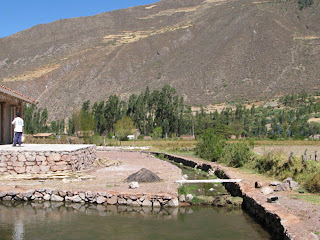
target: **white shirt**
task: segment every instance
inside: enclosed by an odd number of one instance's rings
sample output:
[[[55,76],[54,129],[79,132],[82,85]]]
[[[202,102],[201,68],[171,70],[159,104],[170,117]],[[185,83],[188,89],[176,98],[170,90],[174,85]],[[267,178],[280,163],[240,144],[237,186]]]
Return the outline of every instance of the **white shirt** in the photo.
[[[23,132],[24,122],[22,118],[18,117],[16,117],[12,122],[12,123],[14,126],[14,132]]]

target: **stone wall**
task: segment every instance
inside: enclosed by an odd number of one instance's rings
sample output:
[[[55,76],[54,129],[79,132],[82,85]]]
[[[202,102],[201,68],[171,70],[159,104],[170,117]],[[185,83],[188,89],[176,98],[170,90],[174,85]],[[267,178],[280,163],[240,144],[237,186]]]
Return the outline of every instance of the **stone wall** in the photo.
[[[228,191],[232,196],[237,196],[243,198],[242,208],[261,224],[269,230],[273,237],[272,239],[284,239],[286,240],[293,239],[288,232],[288,231],[283,225],[281,221],[282,219],[277,214],[266,209],[255,199],[248,194],[240,187],[239,183],[227,183],[223,184]],[[181,163],[187,166],[199,169],[205,171],[214,170],[210,164],[200,163],[196,161],[169,154],[160,153],[156,152],[152,152],[152,154],[160,156],[159,155],[163,154],[165,158],[177,163]],[[218,168],[216,168],[214,172],[219,178],[224,179],[228,179],[233,178],[226,173]]]
[[[173,196],[168,195],[164,195],[134,194],[112,193],[104,192],[82,191],[54,190],[56,189],[29,189],[31,190],[23,191],[14,190],[10,191],[0,191],[0,200],[7,201],[43,201],[62,202],[85,203],[91,203],[113,205],[143,206],[150,207],[160,207],[164,206],[171,207],[177,207],[179,204],[178,198]]]
[[[93,145],[89,147],[80,149],[72,151],[43,151],[45,152],[37,151],[0,151],[0,174],[9,174],[48,173],[57,172],[76,171],[85,169],[90,167],[93,163],[96,158],[96,149]]]

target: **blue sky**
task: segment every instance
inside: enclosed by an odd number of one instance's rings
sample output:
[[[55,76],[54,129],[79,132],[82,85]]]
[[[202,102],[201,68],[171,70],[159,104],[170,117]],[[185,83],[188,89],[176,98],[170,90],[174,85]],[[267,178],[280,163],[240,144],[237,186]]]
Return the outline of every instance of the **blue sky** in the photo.
[[[108,11],[153,3],[159,0],[84,0],[0,0],[0,38],[5,37],[31,27],[38,24],[51,22],[56,20],[76,17],[89,16]]]

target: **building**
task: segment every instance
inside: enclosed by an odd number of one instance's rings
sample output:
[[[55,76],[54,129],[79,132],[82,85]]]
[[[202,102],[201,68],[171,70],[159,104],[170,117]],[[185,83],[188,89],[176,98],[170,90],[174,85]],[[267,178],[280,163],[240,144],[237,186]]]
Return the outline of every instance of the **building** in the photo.
[[[23,103],[38,104],[38,101],[25,96],[22,94],[8,88],[0,84],[0,144],[7,144],[13,142],[13,127],[11,123],[14,118],[16,113],[20,112],[22,119],[23,117]]]

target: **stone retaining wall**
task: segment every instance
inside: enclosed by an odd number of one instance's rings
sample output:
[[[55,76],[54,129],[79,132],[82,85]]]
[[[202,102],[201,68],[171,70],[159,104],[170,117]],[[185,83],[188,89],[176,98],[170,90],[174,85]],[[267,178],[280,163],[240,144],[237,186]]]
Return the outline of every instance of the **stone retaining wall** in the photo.
[[[90,167],[93,163],[96,158],[96,149],[93,145],[89,147],[80,149],[72,151],[24,151],[25,150],[17,151],[0,151],[0,174],[11,174],[46,173],[59,172],[76,171],[85,169]]]
[[[273,239],[281,239],[288,240],[292,239],[289,234],[284,227],[281,222],[281,218],[275,213],[271,212],[267,210],[255,199],[247,194],[243,191],[238,183],[225,183],[224,185],[228,192],[233,196],[240,196],[243,200],[242,208],[261,224],[266,227],[271,231],[273,235]],[[219,178],[224,179],[229,179],[233,178],[220,169],[216,169],[215,173]]]
[[[0,191],[0,200],[7,201],[43,201],[62,202],[85,203],[91,203],[113,205],[143,206],[150,207],[160,207],[164,206],[171,207],[175,207],[179,205],[179,202],[177,197],[166,195],[133,194],[113,193],[103,192],[81,191],[69,191],[65,190],[45,189],[31,189],[26,191],[19,191],[15,190],[9,191]]]
[[[272,234],[273,239],[281,239],[288,240],[293,239],[285,228],[281,222],[281,218],[275,213],[269,211],[262,206],[257,200],[250,196],[242,189],[238,183],[226,183],[223,184],[228,191],[232,196],[237,196],[243,198],[242,208],[247,212],[255,219],[265,227],[269,229]],[[156,152],[151,153],[158,156],[162,154],[168,159],[177,163],[181,163],[187,166],[203,170],[204,171],[208,171],[211,169],[213,169],[211,165],[203,163],[198,163],[198,162],[169,154],[160,153]],[[233,178],[223,171],[217,168],[214,172],[219,178],[224,179],[229,179]]]

